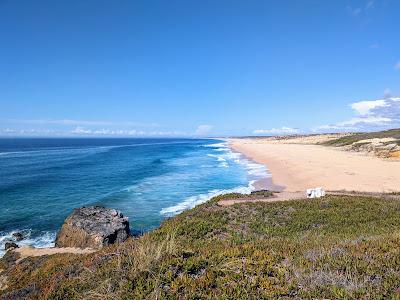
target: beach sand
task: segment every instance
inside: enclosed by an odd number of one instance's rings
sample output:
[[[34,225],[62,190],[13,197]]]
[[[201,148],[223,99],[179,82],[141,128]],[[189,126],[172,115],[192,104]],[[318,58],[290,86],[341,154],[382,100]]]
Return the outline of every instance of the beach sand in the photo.
[[[268,139],[249,138],[245,139],[228,139],[229,145],[233,150],[241,153],[259,163],[265,164],[272,175],[273,190],[289,192],[304,192],[307,188],[322,187],[330,192],[339,190],[369,192],[400,192],[400,161],[392,161],[370,156],[364,154],[340,150],[336,148],[305,143],[281,142],[272,141]]]

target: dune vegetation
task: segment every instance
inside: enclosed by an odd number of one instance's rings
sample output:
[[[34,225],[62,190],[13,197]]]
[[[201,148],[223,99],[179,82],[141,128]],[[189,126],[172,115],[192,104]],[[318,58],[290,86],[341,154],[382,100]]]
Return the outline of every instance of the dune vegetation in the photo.
[[[325,145],[344,146],[349,145],[360,142],[364,140],[379,139],[391,138],[395,140],[397,144],[400,144],[400,129],[390,129],[390,130],[374,132],[362,133],[356,133],[337,138],[338,139],[333,139],[324,143]]]
[[[338,138],[331,139],[320,144],[328,146],[342,147],[348,150],[362,152],[372,153],[376,156],[384,158],[400,158],[400,129],[393,129],[389,130],[376,132],[358,133],[348,134]]]
[[[332,195],[320,199],[265,203],[243,203],[221,208],[217,203],[220,199],[236,195],[219,196],[206,203],[167,220],[156,230],[137,238],[133,238],[122,244],[108,247],[95,253],[84,255],[60,254],[26,259],[12,265],[13,255],[10,251],[1,261],[3,283],[2,299],[21,299],[25,297],[36,299],[199,299],[322,298],[372,299],[395,298],[400,297],[400,201],[396,194],[379,197],[355,195]]]

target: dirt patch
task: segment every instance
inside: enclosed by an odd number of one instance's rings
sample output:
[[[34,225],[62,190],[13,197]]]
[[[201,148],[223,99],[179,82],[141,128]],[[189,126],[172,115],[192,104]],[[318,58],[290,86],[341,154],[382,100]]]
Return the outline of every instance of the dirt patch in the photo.
[[[285,201],[298,199],[302,199],[306,198],[306,197],[305,193],[301,192],[277,192],[279,193],[274,193],[274,195],[270,197],[266,197],[252,198],[247,197],[231,199],[224,199],[218,202],[218,205],[225,206],[229,206],[237,203],[254,202],[270,202]]]
[[[22,247],[14,250],[12,250],[20,255],[20,256],[18,260],[16,261],[18,262],[25,258],[29,257],[33,257],[46,255],[50,255],[62,253],[79,254],[88,254],[94,252],[95,252],[95,250],[88,248],[83,249],[77,248],[68,247],[64,248],[40,248],[26,247]]]
[[[395,151],[393,152],[392,152],[388,155],[390,155],[390,158],[400,158],[400,151]]]

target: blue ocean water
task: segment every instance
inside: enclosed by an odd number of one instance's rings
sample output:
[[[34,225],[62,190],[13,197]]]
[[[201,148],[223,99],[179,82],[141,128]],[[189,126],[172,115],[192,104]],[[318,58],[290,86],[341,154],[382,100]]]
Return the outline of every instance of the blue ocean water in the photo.
[[[158,227],[162,220],[208,200],[213,196],[231,191],[250,192],[254,181],[268,176],[265,167],[254,163],[238,154],[231,151],[223,141],[215,140],[172,139],[6,139],[0,139],[0,251],[4,246],[4,242],[12,237],[14,231],[23,231],[28,237],[19,244],[31,244],[37,247],[45,247],[53,245],[56,232],[74,208],[86,205],[98,204],[118,209],[129,217],[132,230],[139,232],[147,231]]]

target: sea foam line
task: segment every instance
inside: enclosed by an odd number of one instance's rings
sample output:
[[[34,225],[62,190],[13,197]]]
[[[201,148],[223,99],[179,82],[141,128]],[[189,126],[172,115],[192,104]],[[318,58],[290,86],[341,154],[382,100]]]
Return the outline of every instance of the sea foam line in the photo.
[[[203,203],[204,203],[217,196],[225,194],[232,193],[250,194],[252,190],[252,185],[246,186],[248,187],[242,186],[231,189],[221,190],[213,190],[207,193],[188,197],[184,201],[173,206],[162,209],[160,213],[165,216],[170,217],[176,215]]]
[[[32,229],[26,229],[24,230],[15,230],[7,232],[0,232],[0,257],[2,257],[5,253],[4,247],[5,243],[10,241],[15,242],[20,246],[33,246],[36,248],[43,248],[54,247],[56,234],[55,232],[49,231],[42,232],[39,236],[32,237]],[[16,241],[14,237],[13,238],[13,233],[17,232],[22,232],[24,235],[24,239],[20,241]]]
[[[169,217],[179,214],[188,209],[190,209],[200,204],[204,203],[217,196],[230,193],[236,193],[249,194],[255,190],[254,183],[257,181],[271,176],[265,165],[259,164],[247,158],[240,153],[231,150],[226,142],[204,145],[204,147],[210,147],[219,154],[206,154],[210,157],[216,158],[220,162],[219,167],[229,167],[227,161],[232,161],[244,167],[248,174],[249,181],[248,186],[240,186],[230,189],[212,190],[207,193],[191,196],[187,198],[182,202],[170,207],[164,208],[159,212],[163,215]]]
[[[257,163],[252,160],[247,158],[242,154],[231,150],[226,142],[217,143],[204,146],[207,147],[212,147],[214,151],[218,152],[218,154],[208,154],[208,156],[216,158],[218,161],[225,162],[230,160],[244,167],[247,172],[249,176],[249,180],[257,180],[265,178],[271,177],[271,175],[268,171],[267,167],[265,165]]]

